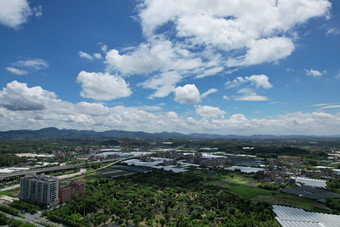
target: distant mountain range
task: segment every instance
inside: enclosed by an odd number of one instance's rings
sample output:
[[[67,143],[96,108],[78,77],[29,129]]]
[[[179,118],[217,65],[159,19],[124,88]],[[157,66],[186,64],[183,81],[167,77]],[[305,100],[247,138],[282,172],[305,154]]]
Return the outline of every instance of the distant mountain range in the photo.
[[[259,135],[246,136],[232,135],[203,134],[198,133],[186,134],[172,132],[150,133],[139,131],[131,131],[111,130],[102,132],[98,132],[91,130],[87,130],[59,129],[52,127],[48,128],[44,128],[39,130],[20,130],[0,131],[0,138],[3,139],[86,139],[93,138],[91,139],[100,138],[104,139],[113,138],[117,139],[122,138],[129,138],[152,139],[196,139],[287,139],[291,138],[294,139],[331,138],[329,137],[303,136],[300,135],[296,136],[293,135],[287,136]],[[339,136],[332,136],[332,138],[339,138]]]

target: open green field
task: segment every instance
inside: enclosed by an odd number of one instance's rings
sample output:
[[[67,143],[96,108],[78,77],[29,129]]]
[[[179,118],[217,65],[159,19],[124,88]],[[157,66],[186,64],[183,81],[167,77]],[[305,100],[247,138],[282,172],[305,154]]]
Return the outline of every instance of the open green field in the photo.
[[[18,189],[9,190],[0,192],[0,197],[2,195],[6,195],[11,197],[15,197],[16,194],[19,194],[20,190],[17,188]]]
[[[329,209],[327,207],[312,200],[307,199],[296,196],[274,191],[257,188],[257,186],[259,183],[258,181],[252,178],[245,177],[242,173],[233,173],[220,176],[216,176],[212,179],[207,181],[206,184],[211,184],[227,188],[232,192],[236,194],[243,199],[250,200],[255,203],[260,202],[267,202],[274,205],[274,204],[283,205],[299,208],[309,211],[321,210],[326,211]]]
[[[224,186],[241,185],[245,185],[253,187],[256,187],[259,183],[258,181],[252,178],[246,177],[242,174],[238,173],[233,173],[229,174],[220,176],[213,177],[215,178],[212,180],[207,181],[207,183],[216,185],[220,186]]]
[[[313,207],[316,202],[312,200],[307,199],[296,196],[283,193],[279,192],[273,192],[275,193],[269,195],[259,194],[253,197],[252,201],[256,202],[260,201],[267,202],[271,204],[283,205],[290,206],[303,209],[305,210],[312,211]]]
[[[232,192],[238,195],[243,199],[249,200],[253,200],[256,197],[261,195],[262,196],[268,196],[274,193],[276,193],[275,192],[263,189],[257,188],[252,187],[244,185],[236,185],[234,186],[230,186],[229,189]]]

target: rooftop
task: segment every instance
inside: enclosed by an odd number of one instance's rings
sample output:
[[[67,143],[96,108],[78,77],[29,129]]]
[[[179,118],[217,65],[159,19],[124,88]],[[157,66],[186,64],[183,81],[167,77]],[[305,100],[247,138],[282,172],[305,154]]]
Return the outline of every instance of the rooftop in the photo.
[[[340,215],[336,215],[326,214],[311,212],[307,212],[301,209],[295,208],[276,205],[273,205],[273,210],[276,215],[276,219],[282,227],[297,227],[301,226],[301,227],[305,226],[312,227],[338,227],[340,222]]]
[[[304,187],[285,188],[281,190],[282,192],[299,196],[310,199],[317,200],[321,202],[325,202],[325,199],[330,198],[340,198],[340,194],[331,192],[326,190],[303,186]]]
[[[233,166],[231,167],[225,168],[225,170],[230,170],[235,171],[233,170],[239,169],[241,172],[246,173],[255,173],[259,171],[263,171],[265,169],[261,168],[254,168],[250,167],[238,166]]]

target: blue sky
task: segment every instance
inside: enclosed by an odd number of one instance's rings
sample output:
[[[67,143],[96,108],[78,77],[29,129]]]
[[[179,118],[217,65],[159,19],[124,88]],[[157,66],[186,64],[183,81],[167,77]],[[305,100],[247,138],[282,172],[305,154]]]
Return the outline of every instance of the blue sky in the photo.
[[[187,133],[208,133],[249,135],[253,134],[298,135],[340,135],[340,2],[333,0],[241,0],[237,1],[229,0],[117,0],[113,1],[73,0],[48,1],[0,0],[0,130],[31,129],[46,127],[85,129],[100,131],[113,129],[151,132],[172,131]]]

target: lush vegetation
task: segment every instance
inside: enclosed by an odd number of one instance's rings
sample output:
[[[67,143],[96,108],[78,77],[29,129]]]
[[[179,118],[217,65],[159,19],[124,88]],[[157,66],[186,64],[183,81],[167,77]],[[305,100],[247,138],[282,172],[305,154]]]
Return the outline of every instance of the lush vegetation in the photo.
[[[327,183],[327,189],[334,192],[339,193],[340,193],[340,179],[332,179],[334,180],[329,180]]]
[[[262,188],[263,189],[276,191],[281,188],[283,188],[286,186],[284,185],[278,184],[262,183],[258,185],[258,188]]]
[[[0,205],[0,211],[7,213],[14,216],[19,216],[19,211],[10,207],[4,205]]]
[[[320,207],[324,210],[320,210],[319,204],[312,200],[280,192],[278,192],[275,190],[278,185],[266,183],[259,184],[258,181],[248,177],[244,174],[241,173],[224,171],[222,170],[213,175],[208,176],[211,179],[207,179],[206,183],[226,188],[232,192],[238,195],[241,199],[249,200],[256,204],[256,203],[261,202],[266,202],[273,205],[276,204],[295,207],[315,212],[329,212],[325,206]]]
[[[0,225],[2,226],[19,227],[35,227],[35,225],[28,223],[27,223],[17,220],[9,218],[4,214],[0,212]]]
[[[20,157],[10,154],[0,154],[0,167],[11,166],[12,166],[25,163],[27,162],[27,158],[25,157]]]
[[[255,204],[243,199],[224,188],[212,185],[201,184],[209,178],[209,174],[199,171],[177,174],[155,170],[148,174],[139,174],[127,177],[122,177],[114,179],[99,177],[87,185],[87,193],[70,201],[64,206],[56,210],[44,212],[50,220],[62,223],[69,226],[86,226],[103,224],[111,222],[155,225],[160,226],[202,226],[206,225],[213,226],[264,226],[278,226],[275,220],[270,204],[262,202]]]
[[[340,214],[340,199],[327,199],[326,204],[331,209],[334,214]],[[340,179],[334,179],[327,182],[327,189],[337,193],[340,193]]]
[[[31,204],[21,200],[16,200],[14,201],[10,204],[8,205],[10,206],[17,209],[23,211],[21,210],[25,210],[25,211],[30,213],[33,214],[37,213],[38,209],[39,211],[39,206]]]
[[[5,225],[9,222],[9,218],[7,218],[7,217],[4,213],[0,212],[0,225],[4,226]]]
[[[340,199],[327,199],[326,204],[332,211],[335,214],[340,214]]]

